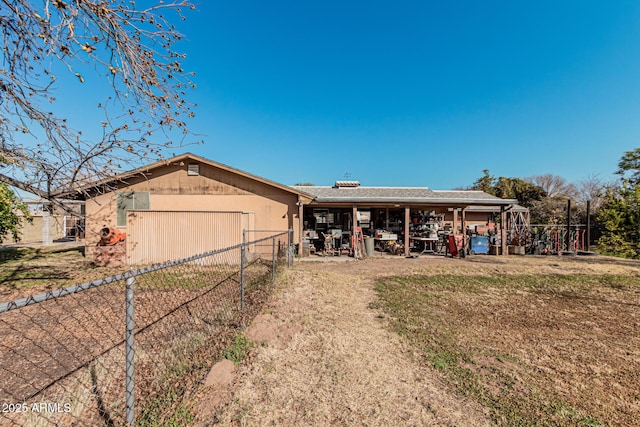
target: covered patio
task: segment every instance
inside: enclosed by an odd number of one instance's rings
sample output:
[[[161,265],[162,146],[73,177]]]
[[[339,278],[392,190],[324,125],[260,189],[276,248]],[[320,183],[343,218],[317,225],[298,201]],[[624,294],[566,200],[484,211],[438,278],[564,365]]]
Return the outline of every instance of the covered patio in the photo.
[[[339,254],[347,252],[347,245],[360,236],[368,236],[375,239],[376,247],[380,249],[389,249],[398,254],[409,255],[412,248],[423,253],[433,248],[434,243],[442,241],[443,236],[458,235],[466,236],[468,231],[491,230],[498,235],[503,254],[507,253],[507,242],[506,229],[499,224],[508,224],[507,213],[516,206],[517,200],[499,198],[481,191],[464,190],[438,191],[423,187],[366,187],[355,181],[337,181],[334,186],[298,186],[293,187],[312,196],[313,200],[305,205],[299,203],[299,214],[302,219],[300,235],[319,250],[330,237]],[[495,221],[496,215],[500,218],[499,223]]]

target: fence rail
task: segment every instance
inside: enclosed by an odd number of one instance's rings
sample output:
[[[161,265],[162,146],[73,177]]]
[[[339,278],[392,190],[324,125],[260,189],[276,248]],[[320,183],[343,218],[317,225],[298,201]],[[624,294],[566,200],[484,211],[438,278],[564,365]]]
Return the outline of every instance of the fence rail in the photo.
[[[0,304],[0,424],[24,426],[39,425],[127,425],[153,426],[164,424],[185,425],[193,415],[193,396],[203,377],[214,362],[222,358],[224,350],[250,317],[255,315],[266,298],[278,268],[293,263],[291,247],[292,231],[273,233],[246,231],[242,243],[174,261],[129,271],[122,274]]]
[[[555,254],[564,252],[585,251],[589,250],[590,244],[588,240],[589,236],[586,225],[582,224],[573,224],[567,229],[566,224],[532,224],[524,228],[516,229],[511,229],[507,231],[507,236],[509,244],[524,246],[528,254]]]

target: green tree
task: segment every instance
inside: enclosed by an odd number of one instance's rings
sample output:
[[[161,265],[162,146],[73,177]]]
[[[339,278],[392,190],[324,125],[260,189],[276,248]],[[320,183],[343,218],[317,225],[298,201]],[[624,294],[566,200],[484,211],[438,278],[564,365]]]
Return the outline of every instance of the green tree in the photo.
[[[0,182],[0,242],[1,244],[8,235],[12,236],[14,243],[20,240],[22,220],[32,222],[32,219],[25,204],[20,200],[16,196],[9,186]]]
[[[532,215],[532,222],[546,223],[551,215],[548,215],[548,203],[544,203],[547,199],[547,194],[542,186],[529,180],[525,180],[518,178],[513,178],[501,177],[497,178],[493,177],[487,169],[483,169],[483,176],[477,179],[471,187],[474,190],[480,190],[498,197],[509,199],[517,199],[520,205],[529,208]]]
[[[540,200],[547,195],[544,190],[539,186],[519,178],[512,178],[502,177],[496,178],[491,175],[489,170],[483,169],[483,176],[477,179],[470,189],[483,191],[501,198],[516,199],[524,206],[530,206],[534,200]]]
[[[616,174],[620,175],[623,181],[627,180],[633,185],[640,184],[640,148],[633,149],[635,150],[625,152],[621,158],[618,164],[618,170]]]
[[[616,185],[609,185],[606,189],[596,220],[601,230],[602,234],[597,242],[602,252],[630,258],[640,258],[640,147],[634,150],[625,152],[619,161],[617,174],[621,176],[621,182]]]
[[[483,191],[489,194],[495,195],[495,189],[496,179],[490,173],[488,169],[483,169],[483,176],[477,179],[471,187],[470,189]]]
[[[534,184],[519,178],[511,178],[499,177],[495,187],[495,196],[503,198],[510,198],[517,199],[521,205],[528,207],[533,201],[540,200],[544,197],[546,197],[546,194],[542,188]]]
[[[607,188],[602,204],[597,215],[596,220],[602,229],[602,234],[597,242],[602,252],[609,254],[631,258],[640,258],[640,184],[633,185],[627,181],[620,186]]]

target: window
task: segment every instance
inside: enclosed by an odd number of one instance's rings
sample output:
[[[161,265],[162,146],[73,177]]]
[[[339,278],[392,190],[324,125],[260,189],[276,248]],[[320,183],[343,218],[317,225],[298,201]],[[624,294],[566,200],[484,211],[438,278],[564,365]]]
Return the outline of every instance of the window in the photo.
[[[117,226],[122,227],[127,226],[126,215],[127,210],[131,210],[135,209],[142,210],[146,210],[150,209],[149,196],[149,192],[124,192],[120,193],[117,193]]]

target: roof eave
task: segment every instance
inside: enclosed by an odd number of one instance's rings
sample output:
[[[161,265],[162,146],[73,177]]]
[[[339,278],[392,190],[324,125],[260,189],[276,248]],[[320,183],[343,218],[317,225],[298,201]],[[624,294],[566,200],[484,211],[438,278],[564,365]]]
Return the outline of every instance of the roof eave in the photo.
[[[76,196],[80,195],[82,198],[86,198],[83,193],[85,191],[90,191],[114,182],[121,181],[137,176],[144,175],[148,173],[152,170],[169,164],[191,159],[242,176],[302,197],[310,201],[314,198],[314,196],[298,189],[263,178],[218,162],[213,161],[188,152],[168,159],[161,160],[151,164],[89,184],[82,186],[76,190],[68,191],[61,191],[52,193],[55,197]]]
[[[499,206],[506,206],[519,203],[514,199],[498,199],[494,200],[480,199],[454,199],[446,198],[442,199],[430,198],[426,199],[404,198],[328,198],[316,197],[313,201],[316,203],[390,203],[413,204],[437,204],[444,205],[448,204],[463,205]]]

